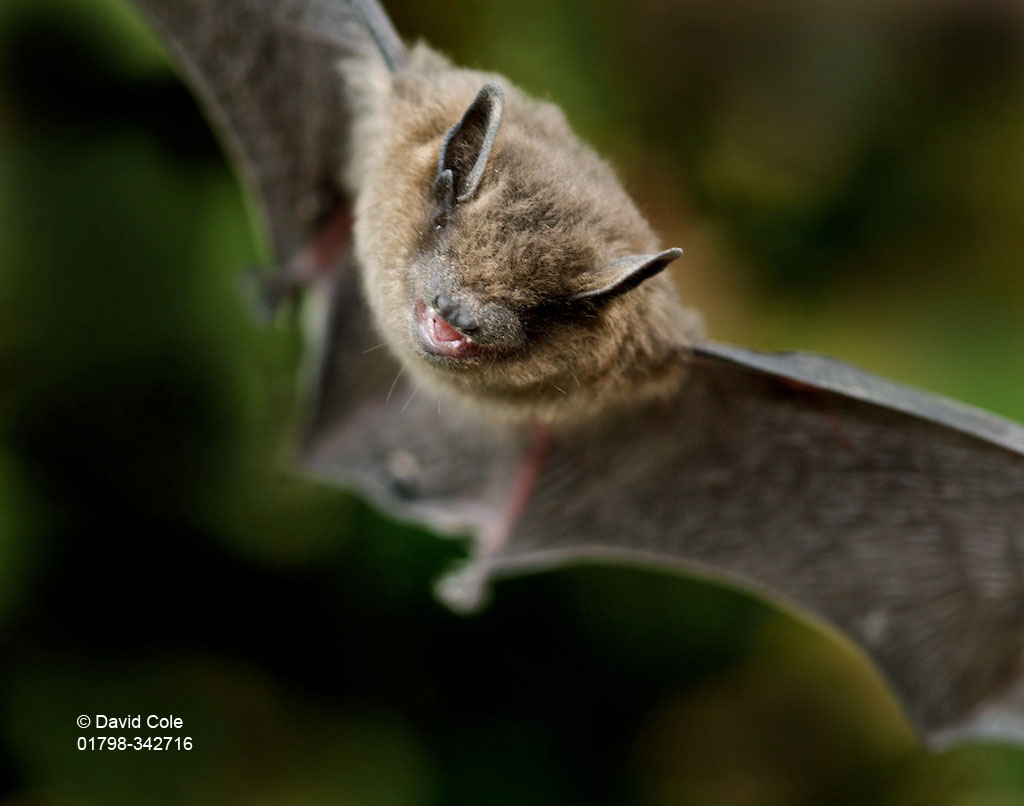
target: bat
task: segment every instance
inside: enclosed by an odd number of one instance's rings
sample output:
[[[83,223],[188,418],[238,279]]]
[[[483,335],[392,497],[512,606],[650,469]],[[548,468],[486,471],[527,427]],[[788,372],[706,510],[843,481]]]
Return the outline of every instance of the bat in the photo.
[[[663,248],[605,163],[577,140],[556,107],[530,99],[499,75],[459,69],[422,44],[408,50],[373,0],[136,0],[168,45],[261,203],[280,268],[267,283],[270,303],[301,297],[308,313],[310,365],[306,433],[299,456],[305,472],[361,492],[384,511],[444,533],[476,535],[475,557],[439,584],[442,597],[458,609],[480,606],[492,579],[572,562],[624,563],[722,578],[839,628],[877,663],[924,737],[934,745],[977,735],[1024,741],[1024,630],[1024,428],[982,411],[876,377],[834,359],[803,353],[765,353],[709,341],[662,271],[681,251]]]

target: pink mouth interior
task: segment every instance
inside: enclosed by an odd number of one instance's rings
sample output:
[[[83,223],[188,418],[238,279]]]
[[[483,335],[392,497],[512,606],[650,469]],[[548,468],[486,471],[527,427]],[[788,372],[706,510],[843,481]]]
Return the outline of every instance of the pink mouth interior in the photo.
[[[435,310],[423,302],[419,302],[416,307],[416,315],[420,337],[426,349],[435,354],[449,357],[462,358],[469,357],[476,354],[477,348],[472,339],[459,331],[442,318]]]

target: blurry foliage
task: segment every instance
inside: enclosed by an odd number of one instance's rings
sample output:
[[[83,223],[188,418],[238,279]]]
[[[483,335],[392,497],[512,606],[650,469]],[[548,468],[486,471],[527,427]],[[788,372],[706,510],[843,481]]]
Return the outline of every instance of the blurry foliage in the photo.
[[[178,83],[150,34],[122,0],[5,0],[0,6],[0,798],[16,803],[163,803],[542,804],[1009,803],[1024,800],[1024,754],[983,745],[930,756],[916,747],[891,697],[844,642],[720,585],[626,568],[582,567],[501,582],[490,610],[458,619],[431,600],[431,583],[465,548],[391,523],[342,493],[286,476],[298,340],[289,328],[259,329],[248,315],[239,277],[267,258],[230,171],[188,92]],[[667,240],[688,249],[678,279],[685,295],[706,313],[712,335],[758,346],[819,348],[1024,420],[1024,157],[1024,7],[1012,2],[713,2],[453,1],[447,5],[389,2],[400,31],[422,35],[466,64],[496,69],[563,106],[578,129],[612,158]],[[178,714],[196,743],[192,753],[76,752],[80,714]]]

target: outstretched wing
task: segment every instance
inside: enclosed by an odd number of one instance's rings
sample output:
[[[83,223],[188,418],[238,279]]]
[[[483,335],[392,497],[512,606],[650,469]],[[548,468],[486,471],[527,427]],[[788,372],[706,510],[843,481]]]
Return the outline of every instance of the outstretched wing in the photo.
[[[207,113],[249,185],[259,198],[277,259],[283,264],[306,246],[342,194],[339,178],[348,141],[350,122],[343,76],[338,67],[339,58],[376,47],[385,60],[394,64],[404,59],[404,50],[382,10],[370,0],[135,0],[164,38],[186,78],[201,99]]]
[[[1024,642],[1024,429],[980,411],[886,381],[829,358],[802,354],[769,354],[706,342],[693,351],[689,379],[678,399],[555,436],[545,468],[505,547],[497,556],[481,558],[471,574],[503,575],[574,561],[624,561],[724,578],[821,617],[851,636],[876,660],[925,734],[934,738],[963,726],[976,710],[1011,687]],[[483,530],[498,515],[511,463],[522,448],[519,435],[478,425],[453,404],[421,399],[400,382],[385,402],[390,378],[381,377],[375,397],[355,419],[345,417],[313,441],[308,464],[315,472],[357,485],[388,511],[445,529]]]

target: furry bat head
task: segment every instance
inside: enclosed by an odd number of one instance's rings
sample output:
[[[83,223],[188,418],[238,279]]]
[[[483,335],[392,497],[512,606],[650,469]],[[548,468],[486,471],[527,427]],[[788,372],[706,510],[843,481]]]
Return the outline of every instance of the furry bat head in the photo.
[[[356,249],[364,271],[364,288],[377,325],[394,352],[422,384],[470,399],[477,407],[514,419],[556,420],[609,409],[616,401],[671,394],[683,375],[678,355],[696,339],[697,317],[683,309],[664,269],[682,250],[659,250],[654,234],[606,163],[576,139],[558,108],[531,99],[500,77],[456,68],[424,46],[418,46],[398,73],[368,70],[363,100],[368,110],[357,131],[350,181],[356,196]]]

